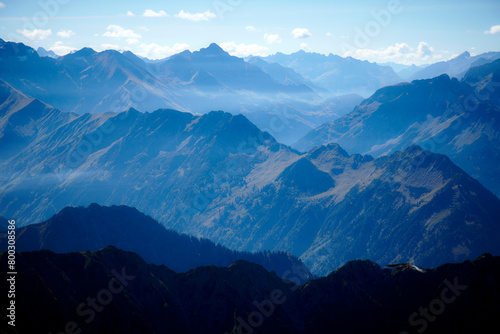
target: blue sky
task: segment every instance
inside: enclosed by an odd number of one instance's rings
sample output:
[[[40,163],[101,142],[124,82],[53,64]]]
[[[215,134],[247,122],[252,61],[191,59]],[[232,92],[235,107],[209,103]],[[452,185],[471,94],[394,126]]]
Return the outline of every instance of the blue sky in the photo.
[[[40,46],[62,54],[87,46],[100,50],[110,49],[129,50],[139,55],[151,58],[163,58],[186,49],[197,50],[215,41],[231,54],[239,56],[272,54],[278,52],[290,53],[302,49],[326,54],[330,53],[381,62],[391,61],[408,64],[422,64],[445,60],[465,51],[475,54],[490,51],[500,51],[500,0],[482,0],[470,1],[393,0],[384,1],[372,0],[349,1],[321,0],[298,1],[268,0],[238,0],[154,1],[38,0],[0,0],[0,38],[23,43],[36,48]]]

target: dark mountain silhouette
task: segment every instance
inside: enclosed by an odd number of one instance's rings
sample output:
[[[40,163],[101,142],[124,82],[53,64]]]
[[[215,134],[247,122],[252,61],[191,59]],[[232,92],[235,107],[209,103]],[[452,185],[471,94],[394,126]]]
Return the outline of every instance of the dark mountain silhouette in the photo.
[[[500,103],[498,91],[500,83],[499,60],[470,69],[462,81],[444,75],[428,80],[418,80],[408,83],[386,87],[377,91],[374,95],[364,101],[349,114],[330,123],[325,124],[311,132],[293,146],[305,152],[315,146],[333,142],[338,143],[349,152],[380,156],[404,149],[411,145],[417,144],[436,153],[446,154],[455,163],[500,197],[500,181],[497,168],[500,164],[500,138],[498,130],[500,126]]]
[[[228,267],[200,267],[178,275],[167,267],[148,264],[137,255],[110,246],[97,252],[58,254],[48,251],[26,252],[17,254],[18,270],[16,281],[16,330],[23,333],[36,332],[61,332],[66,328],[91,332],[156,333],[328,333],[333,331],[343,333],[396,333],[404,331],[424,331],[428,333],[469,333],[486,332],[496,324],[496,316],[500,310],[500,258],[485,254],[471,262],[444,265],[424,272],[382,269],[375,263],[368,261],[352,261],[326,277],[307,282],[292,274],[283,279],[258,265],[239,260]],[[2,324],[2,332],[15,333],[5,320]],[[7,267],[7,255],[4,251],[0,257],[1,266]],[[2,279],[0,285],[6,292],[8,282]]]
[[[65,208],[44,223],[30,225],[16,230],[16,252],[48,249],[58,253],[66,253],[90,250],[95,251],[110,245],[139,254],[147,263],[162,264],[177,272],[182,272],[200,266],[207,265],[228,266],[233,262],[241,259],[260,264],[268,270],[281,275],[292,267],[302,271],[304,277],[311,278],[311,274],[305,266],[293,255],[282,252],[274,253],[269,252],[261,253],[236,252],[215,244],[209,240],[197,238],[166,229],[156,221],[133,208],[122,206],[102,207],[95,203],[85,208]],[[0,236],[0,249],[7,250],[7,239],[5,234]]]

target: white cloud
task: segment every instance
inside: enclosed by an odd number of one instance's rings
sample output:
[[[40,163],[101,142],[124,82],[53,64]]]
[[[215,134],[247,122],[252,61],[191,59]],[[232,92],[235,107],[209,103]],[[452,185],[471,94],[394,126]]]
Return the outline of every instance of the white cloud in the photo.
[[[127,43],[130,44],[135,44],[139,42],[139,40],[135,38],[129,38],[131,39],[126,39]]]
[[[143,14],[144,17],[168,17],[168,15],[165,11],[161,10],[157,12],[154,11],[149,9],[146,9]]]
[[[417,53],[425,57],[426,56],[431,56],[434,52],[434,48],[431,47],[428,43],[424,42],[420,42],[417,48]]]
[[[253,32],[257,30],[254,26],[248,25],[250,26],[246,26],[246,30],[250,32]]]
[[[349,56],[359,59],[383,63],[388,62],[392,62],[409,65],[414,64],[419,65],[444,60],[442,54],[436,54],[434,48],[427,43],[422,41],[418,44],[416,48],[412,47],[405,43],[397,43],[386,48],[378,49],[358,49],[354,51],[348,51],[343,55],[344,57]]]
[[[124,29],[123,27],[116,25],[110,25],[107,27],[107,31],[102,35],[106,37],[119,38],[133,38],[137,39],[143,37],[129,29]]]
[[[209,20],[218,17],[214,13],[208,10],[202,13],[191,13],[180,10],[180,12],[174,16],[181,19],[183,19],[196,22],[199,21],[207,21]]]
[[[278,44],[282,42],[282,41],[279,35],[277,34],[271,34],[265,33],[264,36],[264,38],[268,44]]]
[[[25,29],[23,30],[17,30],[17,32],[27,38],[31,39],[35,39],[42,40],[46,38],[52,34],[52,33],[51,29],[44,30],[42,29],[35,29],[33,30]]]
[[[7,6],[2,2],[0,2],[0,9],[4,8]]]
[[[74,35],[76,34],[71,30],[61,30],[57,32],[57,36],[64,38],[69,38]]]
[[[484,31],[485,34],[495,34],[500,33],[500,25],[493,25],[495,26],[491,26],[489,30]]]
[[[331,32],[327,32],[326,35],[328,37],[334,37],[334,36]]]
[[[305,43],[301,43],[300,48],[305,51],[309,51],[311,50],[309,46]]]
[[[136,53],[142,57],[146,57],[150,59],[161,59],[181,52],[185,50],[189,49],[189,45],[184,43],[175,44],[171,47],[167,46],[161,46],[152,42],[151,44],[141,44],[139,47],[139,51]]]
[[[294,38],[298,39],[299,38],[307,38],[312,36],[308,29],[304,28],[296,28],[290,33],[292,34]]]
[[[49,48],[49,50],[51,50],[55,53],[60,56],[65,55],[71,52],[76,50],[76,48],[67,46],[66,47],[62,41],[56,41],[54,45]]]
[[[129,11],[127,11],[126,16],[132,17],[136,15],[132,12],[130,11]]]
[[[223,42],[225,43],[220,43],[220,47],[231,55],[239,57],[246,57],[251,55],[258,56],[267,56],[269,51],[267,47],[256,44],[251,44],[249,45],[241,43],[242,44],[237,44],[233,42]]]

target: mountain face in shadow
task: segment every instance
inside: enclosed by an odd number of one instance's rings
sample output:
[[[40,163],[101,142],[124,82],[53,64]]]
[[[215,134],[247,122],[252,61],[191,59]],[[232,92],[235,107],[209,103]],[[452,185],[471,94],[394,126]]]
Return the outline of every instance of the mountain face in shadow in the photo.
[[[16,331],[21,332],[59,332],[69,328],[90,332],[155,333],[324,333],[333,331],[344,333],[377,333],[425,331],[429,333],[461,333],[484,332],[493,325],[500,308],[500,259],[485,254],[472,262],[468,261],[458,264],[447,264],[425,272],[382,269],[375,263],[368,261],[352,261],[326,277],[307,282],[292,274],[285,280],[255,264],[240,260],[227,267],[200,267],[178,275],[167,267],[148,264],[137,255],[110,246],[97,252],[58,254],[48,251],[26,252],[17,254],[18,271],[23,274],[16,277]],[[16,332],[4,322],[1,332],[12,333]],[[0,257],[0,262],[6,268],[7,256],[5,251]],[[2,279],[1,287],[7,289],[7,281]]]
[[[28,146],[36,137],[45,135],[53,131],[58,127],[72,119],[76,118],[76,114],[62,112],[36,99],[28,97],[5,82],[0,79],[0,116],[1,120],[0,125],[0,145],[1,149],[0,162],[4,161],[20,152]]]
[[[207,238],[224,246],[243,251],[285,250],[300,258],[316,274],[326,274],[352,259],[369,258],[376,262],[405,261],[411,260],[421,266],[434,266],[447,262],[475,258],[485,251],[497,255],[499,200],[446,158],[415,147],[374,160],[371,156],[349,155],[338,145],[323,146],[303,155],[277,142],[267,133],[261,131],[241,114],[236,116],[220,111],[198,116],[173,110],[158,110],[149,114],[130,109],[125,113],[85,114],[60,121],[61,113],[54,113],[54,130],[39,132],[43,126],[36,120],[30,121],[33,133],[25,138],[24,149],[3,162],[0,167],[3,173],[0,182],[0,214],[6,217],[15,217],[20,226],[44,221],[67,206],[87,206],[92,203],[132,206],[156,219],[167,227],[177,231]],[[9,112],[10,128],[15,127],[16,108]],[[51,122],[50,116],[42,122]]]
[[[500,103],[498,91],[500,83],[499,70],[499,60],[495,62],[472,68],[464,77],[462,81],[444,75],[428,80],[420,80],[381,89],[364,101],[350,113],[339,119],[315,129],[299,141],[294,147],[300,150],[306,151],[315,146],[333,142],[338,143],[349,152],[380,156],[389,154],[415,144],[419,145],[431,151],[449,156],[452,161],[500,197],[500,180],[498,174],[498,166],[500,162],[500,137],[497,130],[499,127]]]
[[[168,230],[151,218],[130,207],[122,206],[103,207],[93,204],[86,208],[65,208],[44,223],[30,225],[16,230],[16,250],[20,252],[47,249],[59,253],[80,252],[88,250],[95,251],[110,245],[139,254],[145,261],[159,265],[165,265],[177,272],[182,272],[200,266],[212,265],[221,266],[228,266],[233,262],[241,259],[260,264],[268,270],[281,275],[292,267],[296,270],[301,270],[301,274],[308,279],[312,276],[306,267],[295,257],[284,252],[273,253],[269,252],[261,253],[253,253],[232,251],[205,239],[201,239]],[[7,249],[7,235],[0,232],[0,249]]]

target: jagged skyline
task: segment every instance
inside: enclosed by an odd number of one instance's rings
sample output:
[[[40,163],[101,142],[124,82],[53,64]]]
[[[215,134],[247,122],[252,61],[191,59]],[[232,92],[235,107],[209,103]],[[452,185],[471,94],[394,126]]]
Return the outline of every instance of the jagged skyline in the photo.
[[[250,55],[268,55],[278,52],[291,53],[301,49],[325,54],[332,53],[370,61],[412,64],[426,64],[449,59],[465,51],[475,54],[489,51],[500,42],[500,28],[498,18],[500,2],[487,0],[471,3],[464,1],[447,2],[436,4],[431,1],[396,0],[392,1],[359,1],[354,4],[318,0],[306,3],[294,3],[232,0],[200,1],[191,1],[187,3],[168,3],[150,0],[147,4],[128,1],[100,3],[92,0],[82,3],[65,0],[55,0],[24,2],[22,8],[15,1],[5,0],[0,3],[0,30],[3,39],[52,50],[61,55],[88,46],[100,51],[107,49],[129,50],[141,56],[156,59],[163,58],[187,49],[196,50],[214,42],[233,55],[242,57]]]

